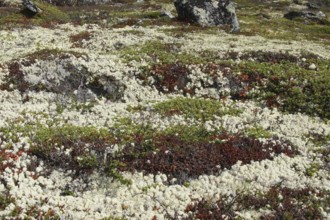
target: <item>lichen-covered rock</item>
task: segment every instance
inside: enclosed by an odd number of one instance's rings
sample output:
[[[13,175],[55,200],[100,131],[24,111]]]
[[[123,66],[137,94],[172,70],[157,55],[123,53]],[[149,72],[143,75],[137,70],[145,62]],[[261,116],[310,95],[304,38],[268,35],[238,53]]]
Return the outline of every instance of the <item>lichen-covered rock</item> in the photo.
[[[232,31],[239,31],[239,24],[236,16],[235,9],[235,4],[227,0],[177,0],[174,2],[178,15],[178,19],[185,21],[198,23],[202,25],[209,26],[215,26],[229,24],[227,25],[232,25]]]
[[[9,74],[2,86],[5,89],[9,90],[16,89],[23,93],[30,91],[45,91],[63,95],[69,97],[75,96],[79,102],[93,101],[98,97],[103,97],[109,100],[115,101],[119,100],[123,97],[126,87],[117,77],[106,72],[102,75],[98,74],[98,75],[91,71],[84,65],[79,64],[85,59],[83,57],[77,58],[76,56],[69,54],[62,54],[58,55],[52,55],[48,58],[43,60],[24,59],[13,62],[9,66]]]

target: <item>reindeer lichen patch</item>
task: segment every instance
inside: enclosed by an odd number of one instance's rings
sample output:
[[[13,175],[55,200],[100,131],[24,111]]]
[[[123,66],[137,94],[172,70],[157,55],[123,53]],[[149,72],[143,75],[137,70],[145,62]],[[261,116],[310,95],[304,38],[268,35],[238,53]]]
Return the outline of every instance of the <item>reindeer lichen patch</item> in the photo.
[[[24,17],[17,8],[0,7],[0,47],[6,53],[0,53],[0,197],[0,216],[16,219],[191,219],[260,219],[299,219],[308,217],[312,219],[330,219],[329,200],[329,160],[328,79],[330,52],[327,20],[330,16],[328,6],[320,5],[320,9],[310,11],[326,17],[316,22],[300,18],[289,20],[282,16],[293,8],[307,8],[290,1],[263,1],[239,0],[236,10],[241,29],[241,33],[228,33],[228,27],[204,27],[177,21],[174,4],[169,0],[141,1],[127,0],[116,0],[100,5],[84,5],[56,8],[70,17],[59,13],[51,15],[49,9],[32,17]]]

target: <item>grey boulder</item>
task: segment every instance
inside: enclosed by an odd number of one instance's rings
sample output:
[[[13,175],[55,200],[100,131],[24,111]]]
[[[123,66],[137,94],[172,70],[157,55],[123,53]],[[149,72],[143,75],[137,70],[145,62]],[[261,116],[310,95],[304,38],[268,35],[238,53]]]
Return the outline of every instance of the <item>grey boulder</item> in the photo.
[[[239,31],[239,22],[238,22],[235,10],[235,3],[228,0],[175,0],[174,4],[177,12],[179,20],[196,23],[198,23],[204,26],[211,26],[228,25],[232,25],[232,31]]]

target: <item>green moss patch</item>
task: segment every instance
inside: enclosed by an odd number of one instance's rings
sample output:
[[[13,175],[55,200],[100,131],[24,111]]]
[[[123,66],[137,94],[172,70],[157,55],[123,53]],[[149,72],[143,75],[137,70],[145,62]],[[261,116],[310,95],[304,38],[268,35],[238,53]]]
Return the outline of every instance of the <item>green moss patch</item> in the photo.
[[[224,106],[220,101],[214,100],[187,98],[176,98],[170,100],[158,103],[154,106],[154,110],[159,113],[166,116],[170,116],[175,114],[179,114],[184,115],[186,119],[192,118],[204,122],[215,119],[213,117],[220,117],[224,115],[238,115],[242,112],[240,110],[229,106]]]
[[[87,172],[97,168],[102,161],[100,157],[104,154],[106,148],[111,146],[115,141],[113,137],[104,129],[97,129],[93,127],[89,127],[87,126],[83,127],[68,125],[60,127],[50,127],[52,128],[42,127],[38,128],[35,135],[32,139],[31,153],[44,160],[49,166],[58,166],[62,168],[76,170],[78,173],[83,172]]]
[[[261,127],[255,126],[257,127],[254,127],[247,129],[247,134],[249,137],[258,138],[270,138],[272,136],[270,132],[268,131],[267,131]]]
[[[24,11],[11,13],[4,17],[0,17],[0,25],[4,27],[22,26],[23,27],[34,25],[38,25],[46,27],[50,27],[55,24],[64,23],[69,21],[69,16],[58,8],[50,4],[43,2],[44,1],[35,0],[34,3],[43,11],[34,16],[30,16]]]
[[[236,77],[245,85],[242,90],[237,93],[232,95],[234,99],[255,98],[261,100],[265,100],[267,106],[272,107],[277,107],[285,111],[292,113],[300,112],[314,116],[318,116],[322,118],[329,119],[330,117],[328,110],[330,106],[330,75],[328,74],[330,69],[329,61],[320,59],[309,59],[307,65],[300,65],[288,62],[283,62],[278,64],[274,64],[250,62],[243,62],[236,67],[241,74]],[[307,66],[313,62],[318,68],[315,70],[310,70]],[[252,93],[249,92],[253,88],[258,88],[258,90]]]
[[[170,136],[175,136],[180,137],[181,141],[192,142],[207,142],[212,143],[212,142],[217,140],[217,135],[220,131],[221,132],[225,130],[221,127],[216,130],[211,132],[206,129],[203,125],[193,125],[189,126],[185,125],[175,125],[177,126],[172,126],[159,133],[159,135]]]
[[[178,62],[183,64],[200,63],[205,63],[213,60],[213,57],[203,55],[193,54],[180,51],[181,45],[174,43],[165,43],[161,40],[153,40],[145,43],[141,45],[134,45],[126,48],[120,51],[120,55],[126,62],[146,60],[151,64],[161,63],[162,64],[172,64]]]
[[[323,25],[313,22],[306,24],[305,19],[289,20],[283,17],[290,2],[288,1],[280,1],[276,2],[272,1],[261,1],[239,0],[237,10],[238,19],[241,21],[241,32],[237,34],[246,35],[258,35],[270,39],[295,40],[300,39],[304,39],[316,41],[328,44],[329,40],[329,20],[324,18]],[[322,11],[329,15],[329,10],[322,7]]]

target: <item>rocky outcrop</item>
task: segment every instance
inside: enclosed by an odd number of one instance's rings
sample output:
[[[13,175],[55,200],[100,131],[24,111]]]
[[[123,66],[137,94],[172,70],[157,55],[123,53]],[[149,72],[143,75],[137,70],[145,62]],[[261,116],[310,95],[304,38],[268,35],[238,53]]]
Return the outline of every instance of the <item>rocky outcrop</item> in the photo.
[[[40,60],[29,58],[27,58],[15,61],[8,65],[9,73],[1,87],[6,90],[17,90],[24,94],[28,93],[30,91],[44,91],[62,95],[66,97],[75,97],[78,101],[83,102],[94,101],[98,97],[103,97],[108,100],[115,101],[121,100],[124,94],[126,87],[117,76],[107,72],[101,74],[90,71],[86,66],[80,64],[84,58],[75,56],[68,53],[56,54],[51,54],[48,50],[44,54],[50,54],[49,57]]]
[[[184,21],[198,23],[204,26],[231,25],[232,27],[232,31],[239,31],[239,24],[236,16],[235,9],[235,4],[229,0],[176,0],[174,4],[175,4],[179,19]]]

